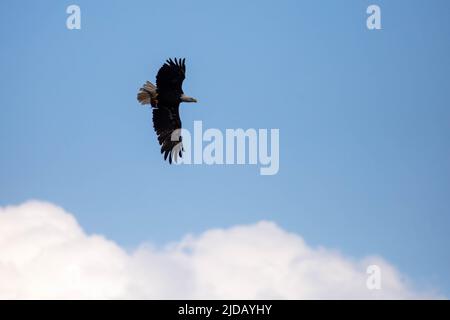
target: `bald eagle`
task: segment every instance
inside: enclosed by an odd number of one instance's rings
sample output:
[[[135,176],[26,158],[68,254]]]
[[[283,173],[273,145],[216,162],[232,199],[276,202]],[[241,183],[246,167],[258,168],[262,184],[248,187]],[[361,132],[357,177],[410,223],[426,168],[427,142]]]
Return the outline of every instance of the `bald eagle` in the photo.
[[[177,161],[177,156],[182,156],[183,147],[182,146],[180,133],[182,125],[179,114],[179,106],[181,102],[197,102],[197,100],[184,94],[182,88],[182,84],[185,77],[186,68],[185,65],[185,59],[176,59],[168,59],[159,70],[156,77],[156,86],[148,81],[141,87],[137,95],[137,99],[142,105],[151,104],[153,113],[153,126],[158,138],[158,141],[161,146],[161,153],[164,153],[164,160],[168,159],[171,165],[172,160]]]

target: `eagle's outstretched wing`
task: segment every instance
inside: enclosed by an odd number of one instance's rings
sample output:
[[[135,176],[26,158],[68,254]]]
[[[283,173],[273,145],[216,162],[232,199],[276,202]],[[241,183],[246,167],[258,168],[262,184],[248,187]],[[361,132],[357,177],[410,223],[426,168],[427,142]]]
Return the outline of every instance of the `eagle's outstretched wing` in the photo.
[[[167,92],[182,92],[182,84],[185,77],[185,70],[186,72],[185,63],[185,59],[179,59],[175,58],[174,61],[172,59],[168,59],[164,65],[160,69],[156,77],[156,83],[158,90],[159,94],[163,94]]]
[[[158,141],[161,146],[161,153],[164,153],[164,157],[165,161],[169,156],[169,163],[172,163],[172,158],[176,161],[178,156],[182,157],[182,152],[181,121],[179,115],[179,103],[175,106],[167,107],[159,107],[153,108],[153,125],[158,137]]]

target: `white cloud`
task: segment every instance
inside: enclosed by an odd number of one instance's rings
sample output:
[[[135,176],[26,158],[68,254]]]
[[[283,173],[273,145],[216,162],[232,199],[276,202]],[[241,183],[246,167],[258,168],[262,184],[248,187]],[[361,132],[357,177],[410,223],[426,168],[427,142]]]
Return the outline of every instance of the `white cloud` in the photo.
[[[359,261],[353,261],[332,250],[309,247],[300,236],[285,231],[272,222],[260,222],[252,225],[210,230],[198,236],[187,236],[180,241],[158,249],[145,243],[130,254],[112,241],[98,235],[86,235],[73,216],[53,204],[34,201],[17,206],[0,207],[0,299],[11,298],[74,298],[78,299],[143,298],[194,298],[226,299],[235,298],[252,299],[283,298],[288,299],[349,298],[365,299],[376,298],[417,298],[422,296],[410,288],[395,268],[381,258],[372,257]],[[376,263],[381,269],[381,290],[368,290],[366,286],[366,267]]]

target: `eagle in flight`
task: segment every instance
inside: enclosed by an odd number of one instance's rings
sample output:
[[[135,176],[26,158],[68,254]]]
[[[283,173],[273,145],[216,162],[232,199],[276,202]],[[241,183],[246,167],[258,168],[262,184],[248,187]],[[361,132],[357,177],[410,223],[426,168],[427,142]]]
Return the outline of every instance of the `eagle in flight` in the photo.
[[[164,153],[164,159],[168,159],[171,165],[172,160],[177,161],[177,157],[182,155],[183,150],[180,133],[182,125],[179,114],[179,106],[181,102],[197,102],[197,100],[184,94],[182,88],[182,84],[185,77],[185,59],[176,59],[168,59],[159,70],[156,77],[156,86],[148,81],[141,87],[137,95],[137,99],[142,105],[151,104],[153,113],[153,126],[158,138],[158,141],[161,146],[161,153]]]

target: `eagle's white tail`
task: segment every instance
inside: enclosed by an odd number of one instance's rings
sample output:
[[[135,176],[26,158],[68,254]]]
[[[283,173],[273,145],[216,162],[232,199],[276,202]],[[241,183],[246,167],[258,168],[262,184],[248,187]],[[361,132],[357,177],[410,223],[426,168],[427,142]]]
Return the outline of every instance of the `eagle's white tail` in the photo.
[[[151,104],[154,108],[157,104],[157,93],[156,86],[151,83],[151,82],[147,81],[140,89],[137,95],[137,98],[140,103],[144,105],[147,104]]]

